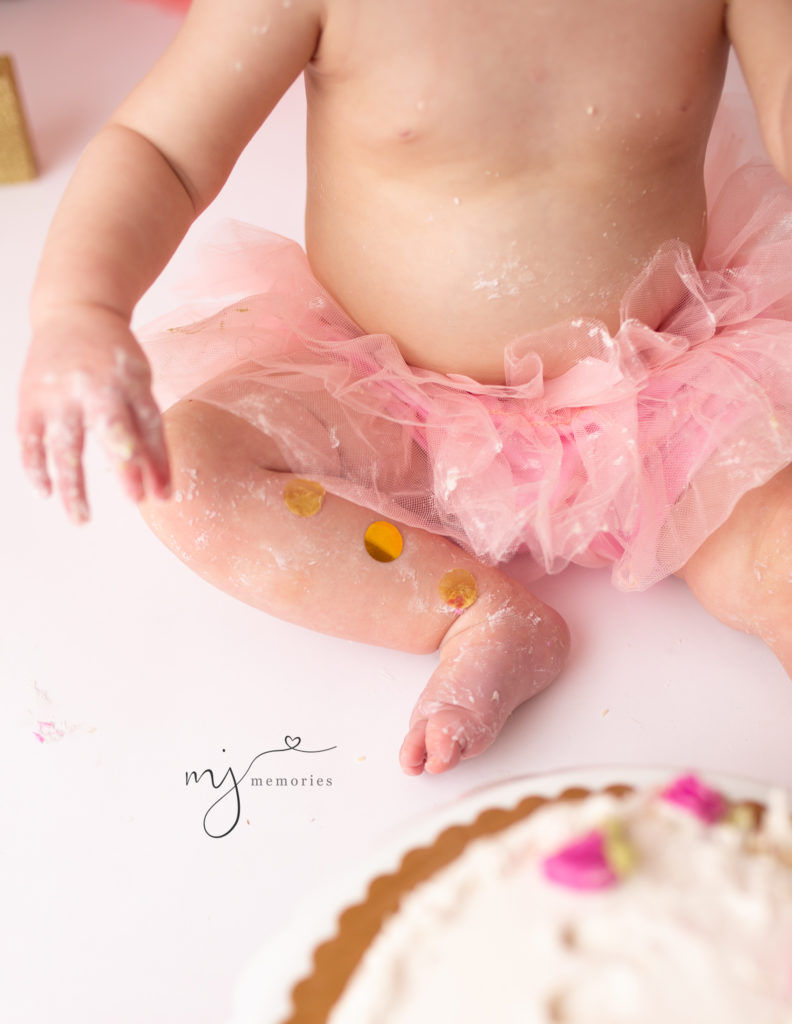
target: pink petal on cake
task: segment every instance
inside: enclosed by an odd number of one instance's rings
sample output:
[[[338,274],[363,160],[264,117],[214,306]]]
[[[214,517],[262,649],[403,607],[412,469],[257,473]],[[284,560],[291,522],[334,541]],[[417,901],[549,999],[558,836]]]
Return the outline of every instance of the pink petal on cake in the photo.
[[[618,881],[618,877],[608,861],[606,854],[605,836],[600,832],[595,831],[581,839],[576,840],[544,860],[543,865],[545,876],[554,883],[577,890],[597,890],[611,887]]]
[[[724,816],[727,807],[725,798],[717,791],[709,787],[696,776],[691,774],[677,779],[661,793],[662,798],[687,810],[703,821],[708,824],[714,824]]]

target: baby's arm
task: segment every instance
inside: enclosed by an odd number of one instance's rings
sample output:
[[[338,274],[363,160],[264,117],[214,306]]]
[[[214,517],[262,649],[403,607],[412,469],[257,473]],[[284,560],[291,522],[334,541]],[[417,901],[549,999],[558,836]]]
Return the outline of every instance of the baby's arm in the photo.
[[[728,33],[738,57],[755,106],[764,142],[769,155],[782,175],[792,184],[792,0],[727,0],[726,19]]]
[[[32,339],[20,389],[19,429],[24,465],[34,482],[48,494],[52,489],[48,455],[57,487],[73,520],[88,518],[82,467],[83,438],[88,429],[97,433],[129,493],[136,501],[148,494],[167,495],[169,470],[158,411],[151,394],[148,364],[128,327],[134,306],[170,258],[193,220],[216,196],[245,145],[313,55],[321,32],[321,0],[195,0],[175,42],[86,150],[56,214],[45,247],[31,302]]]

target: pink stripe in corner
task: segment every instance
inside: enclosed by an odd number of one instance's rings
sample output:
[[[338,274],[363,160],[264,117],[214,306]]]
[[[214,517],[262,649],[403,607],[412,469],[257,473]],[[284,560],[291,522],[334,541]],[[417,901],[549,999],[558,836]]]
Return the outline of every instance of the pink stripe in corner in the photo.
[[[187,10],[192,0],[135,0],[135,2],[144,2],[157,5],[169,10],[182,12]]]

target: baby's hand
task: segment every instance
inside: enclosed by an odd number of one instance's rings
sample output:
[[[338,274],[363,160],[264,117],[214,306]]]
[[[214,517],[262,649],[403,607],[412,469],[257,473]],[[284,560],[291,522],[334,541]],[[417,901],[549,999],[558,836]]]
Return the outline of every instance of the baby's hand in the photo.
[[[68,310],[37,325],[21,381],[18,426],[24,468],[36,488],[48,496],[53,490],[52,478],[71,519],[79,524],[89,518],[83,469],[83,445],[86,432],[93,431],[118,474],[128,495],[136,502],[149,495],[164,498],[169,495],[170,471],[159,411],[151,393],[151,377],[147,360],[123,318],[109,310],[83,306]]]

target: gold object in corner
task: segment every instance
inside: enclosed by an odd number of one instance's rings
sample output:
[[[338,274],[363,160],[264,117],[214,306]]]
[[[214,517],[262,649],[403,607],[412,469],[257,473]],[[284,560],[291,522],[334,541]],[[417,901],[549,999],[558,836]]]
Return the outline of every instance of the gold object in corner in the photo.
[[[15,81],[11,58],[7,56],[0,56],[0,184],[8,184],[32,180],[36,175],[36,165]]]

